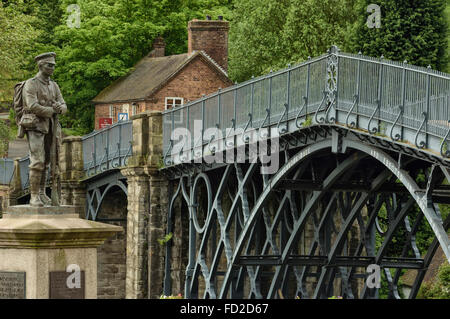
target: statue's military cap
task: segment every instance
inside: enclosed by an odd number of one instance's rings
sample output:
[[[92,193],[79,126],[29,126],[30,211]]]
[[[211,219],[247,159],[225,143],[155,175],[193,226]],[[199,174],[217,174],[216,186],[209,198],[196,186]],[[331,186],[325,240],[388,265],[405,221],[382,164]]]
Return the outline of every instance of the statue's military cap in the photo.
[[[34,59],[36,63],[44,62],[51,63],[55,64],[55,61],[56,53],[52,52],[49,52],[38,55]]]

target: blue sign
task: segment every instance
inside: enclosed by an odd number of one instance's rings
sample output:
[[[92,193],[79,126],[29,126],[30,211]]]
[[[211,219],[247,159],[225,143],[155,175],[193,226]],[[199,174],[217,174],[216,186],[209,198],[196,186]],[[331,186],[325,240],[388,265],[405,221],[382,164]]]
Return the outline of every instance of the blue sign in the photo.
[[[128,113],[118,113],[118,121],[128,121]]]

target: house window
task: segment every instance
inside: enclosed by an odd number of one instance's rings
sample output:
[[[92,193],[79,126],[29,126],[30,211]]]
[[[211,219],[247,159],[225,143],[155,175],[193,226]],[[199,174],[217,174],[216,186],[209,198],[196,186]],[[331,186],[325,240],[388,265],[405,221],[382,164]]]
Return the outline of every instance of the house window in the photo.
[[[179,97],[166,97],[165,100],[165,108],[166,110],[171,109],[177,107],[179,107],[184,104],[183,103],[184,99]],[[176,112],[173,114],[174,118],[174,123],[182,123],[183,117],[183,110],[178,111],[180,112]]]
[[[138,107],[137,103],[132,103],[132,114],[130,115],[136,115],[137,113],[137,107]]]
[[[115,116],[114,111],[114,107],[115,106],[111,105],[109,107],[109,117],[114,119],[114,114]]]

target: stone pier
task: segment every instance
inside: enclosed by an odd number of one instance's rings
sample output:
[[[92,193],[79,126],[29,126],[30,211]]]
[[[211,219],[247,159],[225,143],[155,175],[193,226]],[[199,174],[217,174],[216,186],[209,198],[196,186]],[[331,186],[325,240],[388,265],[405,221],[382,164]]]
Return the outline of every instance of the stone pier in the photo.
[[[127,243],[127,264],[126,287],[126,298],[138,299],[143,298],[157,298],[162,294],[164,274],[164,248],[156,241],[165,236],[167,200],[167,191],[168,183],[160,174],[158,170],[162,155],[162,112],[143,113],[132,117],[133,123],[133,154],[128,162],[128,166],[121,170],[122,175],[127,177],[128,187]]]
[[[32,207],[28,205],[9,206],[0,222],[0,299],[66,299],[97,299],[97,248],[109,237],[118,232],[123,231],[121,227],[91,221],[79,218],[76,206],[44,207]]]

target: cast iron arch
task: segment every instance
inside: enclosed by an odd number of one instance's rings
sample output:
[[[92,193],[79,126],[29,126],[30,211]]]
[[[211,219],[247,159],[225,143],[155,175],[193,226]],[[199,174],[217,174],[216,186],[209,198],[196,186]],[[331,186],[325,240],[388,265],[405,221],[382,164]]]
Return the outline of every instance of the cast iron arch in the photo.
[[[426,198],[419,196],[420,190],[414,180],[405,172],[397,168],[397,162],[392,159],[389,155],[377,148],[356,141],[343,139],[343,151],[347,147],[361,151],[377,159],[384,165],[396,176],[401,180],[411,194],[432,227],[435,234],[446,256],[450,260],[450,250],[449,240],[435,207],[428,207],[425,202]],[[275,187],[279,180],[293,169],[299,164],[308,156],[322,149],[331,148],[332,144],[331,139],[328,139],[307,147],[296,154],[274,175],[265,188],[245,225],[234,252],[230,264],[234,265],[243,248],[245,241],[248,237],[266,199],[271,191]],[[271,286],[268,296],[274,298],[279,284],[280,278],[283,273],[284,266],[296,237],[299,233],[295,230],[291,235],[281,257],[282,265],[278,268]],[[224,298],[228,291],[231,281],[231,277],[234,267],[229,267],[224,279],[224,283],[220,292],[219,298]],[[323,280],[330,271],[328,267],[321,275],[314,297],[318,298]],[[294,227],[298,230],[308,215],[303,212],[302,214],[303,218],[298,219]],[[329,177],[330,184],[337,179],[340,175]],[[355,216],[355,213],[351,213],[351,218],[346,224],[348,226]],[[338,240],[333,251],[343,242]],[[331,262],[335,256],[334,252],[329,258]],[[339,169],[337,173],[342,173],[346,170]],[[341,233],[341,238],[347,232]],[[316,201],[318,196],[312,199]],[[312,203],[307,207],[313,207]],[[380,175],[386,179],[387,176]],[[349,161],[348,166],[352,165]]]
[[[281,179],[314,154],[332,147],[332,141],[328,138],[300,150],[288,160],[270,180],[265,175],[265,185],[250,213],[248,207],[240,207],[245,222],[238,240],[234,249],[229,245],[229,235],[230,219],[239,205],[246,202],[242,198],[247,196],[246,187],[252,184],[251,178],[258,166],[254,163],[244,172],[238,164],[228,165],[222,175],[222,180],[215,193],[213,203],[209,206],[207,218],[202,232],[204,235],[197,256],[191,250],[186,280],[186,297],[194,297],[198,290],[198,282],[194,279],[201,274],[205,279],[205,288],[204,297],[215,298],[226,298],[231,285],[235,285],[234,289],[238,289],[239,283],[236,284],[236,277],[240,277],[246,266],[239,267],[238,262],[247,239],[252,236],[253,228],[257,219],[262,217],[263,205],[270,193],[274,190]],[[432,227],[448,258],[448,239],[443,225],[436,205],[428,205],[425,196],[419,196],[420,189],[408,173],[397,168],[397,162],[390,156],[376,147],[367,145],[358,141],[342,138],[342,154],[347,149],[353,149],[357,151],[337,166],[324,185],[331,185],[359,161],[364,158],[376,158],[385,168],[375,180],[372,189],[376,189],[393,173],[406,187],[411,197],[406,204],[409,208],[416,202]],[[290,232],[290,236],[280,257],[280,261],[271,284],[267,297],[275,298],[280,288],[286,284],[286,269],[292,247],[301,231],[300,227],[307,217],[304,209],[300,217],[294,216],[297,220]],[[348,217],[330,254],[327,263],[335,261],[338,253],[343,244],[343,239],[352,223],[358,216],[359,209],[365,205],[368,199],[368,194],[358,196],[356,205]],[[239,185],[226,219],[221,207],[221,198],[226,188],[226,180],[235,167]],[[208,232],[210,233],[214,218],[219,224],[221,236],[211,266],[207,266],[203,254],[208,241]],[[224,251],[228,261],[228,266],[220,292],[216,294],[215,280],[220,256]],[[334,269],[325,267],[320,275],[318,284],[313,297],[317,298],[324,297],[327,284],[327,278],[333,277]],[[188,203],[191,221],[195,207],[185,187],[185,183],[181,178],[176,195],[182,191],[184,200]],[[251,290],[250,297],[257,298],[263,297],[257,287],[261,284],[257,282],[259,266],[250,279]],[[400,210],[395,223],[394,230],[400,224],[408,209]],[[285,195],[280,202],[280,211],[275,216],[281,216],[283,208],[291,200]],[[307,205],[309,210],[324,192],[311,198]],[[382,251],[374,259],[375,263],[381,263]],[[410,296],[414,298],[418,290],[414,288]],[[169,207],[169,220],[173,209],[172,203]],[[416,281],[420,281],[420,277],[423,271],[419,271]],[[265,242],[265,247],[272,245],[270,240]],[[420,265],[425,266],[432,255]],[[362,297],[369,297],[366,289]],[[301,276],[301,272],[296,269],[296,275]],[[191,232],[195,230],[191,223]],[[392,239],[392,230],[388,237]],[[372,216],[372,223],[377,218]],[[350,276],[353,271],[354,266],[350,271]],[[207,176],[203,175],[206,183]],[[246,271],[251,271],[249,266]],[[393,287],[394,293],[397,287]]]
[[[127,187],[123,180],[124,178],[120,176],[117,176],[117,173],[110,176],[104,181],[99,182],[90,184],[86,194],[86,219],[96,220],[104,199],[110,190],[114,187],[118,187],[127,196],[128,194]]]

